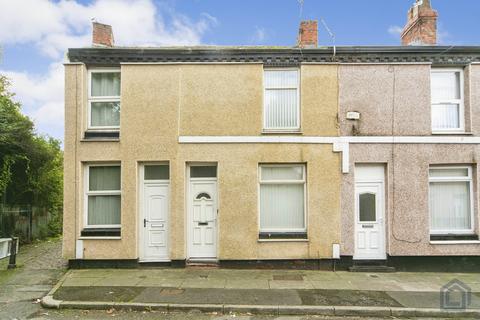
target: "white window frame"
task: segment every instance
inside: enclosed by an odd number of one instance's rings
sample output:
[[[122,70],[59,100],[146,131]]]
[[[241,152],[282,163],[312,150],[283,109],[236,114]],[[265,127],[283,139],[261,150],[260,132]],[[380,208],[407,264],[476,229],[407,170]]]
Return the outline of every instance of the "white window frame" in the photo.
[[[87,125],[87,129],[93,131],[110,131],[114,130],[116,131],[120,129],[120,125],[116,126],[92,126],[91,121],[91,107],[92,103],[97,102],[119,102],[121,106],[120,100],[122,96],[102,96],[100,97],[91,95],[92,87],[92,73],[121,73],[120,68],[97,68],[93,69],[88,69],[88,96]],[[121,87],[121,81],[120,84]]]
[[[120,228],[121,224],[96,225],[88,225],[88,202],[89,196],[108,195],[120,195],[121,200],[121,186],[119,190],[113,190],[91,191],[89,189],[89,176],[90,168],[94,167],[117,166],[120,167],[120,185],[122,181],[121,174],[122,169],[121,164],[117,162],[112,163],[103,163],[85,164],[84,167],[84,224],[84,228],[94,229],[95,228]]]
[[[307,233],[307,197],[306,168],[306,164],[298,163],[292,163],[290,164],[259,164],[258,169],[258,219],[259,233]],[[260,194],[262,185],[266,185],[268,184],[303,184],[304,190],[303,189],[304,199],[304,228],[295,228],[273,229],[269,228],[261,229],[261,198]],[[262,168],[281,167],[296,167],[301,165],[303,180],[262,180]]]
[[[472,170],[472,166],[429,166],[429,182],[428,186],[429,198],[429,225],[430,235],[471,235],[475,233],[474,218],[474,202],[473,185]],[[470,204],[470,229],[460,230],[438,230],[432,231],[431,226],[432,213],[430,210],[430,184],[437,182],[469,182]],[[462,176],[454,177],[456,176],[430,177],[430,170],[449,170],[451,169],[467,169],[468,173],[468,176]]]
[[[434,66],[431,70],[431,74],[436,73],[459,73],[460,99],[431,99],[431,116],[433,119],[433,109],[435,105],[446,104],[459,104],[459,128],[434,128],[431,122],[432,129],[432,133],[465,133],[465,117],[464,94],[464,70],[461,68],[434,68]]]
[[[301,72],[300,68],[264,68],[262,76],[263,76],[263,132],[299,132],[301,129],[301,103],[300,99],[301,97],[300,93],[301,87]],[[267,128],[266,119],[266,105],[265,92],[268,90],[289,90],[296,89],[297,93],[297,125],[293,127],[275,127]],[[267,88],[265,81],[265,71],[296,71],[298,76],[297,79],[297,87],[271,87]]]

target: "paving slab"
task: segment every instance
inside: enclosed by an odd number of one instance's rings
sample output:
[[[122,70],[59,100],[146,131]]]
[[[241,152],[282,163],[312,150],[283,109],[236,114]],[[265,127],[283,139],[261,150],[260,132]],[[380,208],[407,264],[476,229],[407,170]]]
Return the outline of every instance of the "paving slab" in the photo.
[[[198,278],[196,279],[186,279],[182,282],[181,287],[182,288],[225,288],[226,283],[226,279],[204,279]]]
[[[73,277],[67,277],[63,283],[62,282],[62,286],[92,286],[99,283],[98,282],[98,281],[103,278],[83,277],[79,278]]]
[[[226,281],[225,288],[228,289],[236,289],[234,288],[241,289],[269,289],[269,281],[267,280],[260,280],[240,279],[227,279]]]
[[[314,289],[335,289],[352,290],[355,288],[354,287],[351,282],[352,281],[344,281],[339,280],[335,281],[310,281]]]
[[[145,278],[147,279],[143,279],[135,285],[142,287],[181,287],[184,280],[182,279],[175,279],[177,278],[172,279],[152,278]]]
[[[310,281],[299,281],[279,280],[268,280],[270,289],[312,289],[314,288]]]
[[[95,283],[95,286],[134,286],[141,282],[144,279],[138,277],[134,278],[111,276],[110,277],[106,277],[99,280]]]

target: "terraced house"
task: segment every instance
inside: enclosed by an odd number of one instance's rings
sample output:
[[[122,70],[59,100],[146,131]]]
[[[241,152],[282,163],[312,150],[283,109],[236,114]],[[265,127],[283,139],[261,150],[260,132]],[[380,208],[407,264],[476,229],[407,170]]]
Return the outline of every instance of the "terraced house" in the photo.
[[[452,263],[466,268],[480,260],[477,166],[480,138],[480,51],[479,47],[436,46],[436,13],[425,0],[418,1],[410,11],[403,35],[403,47],[317,47],[317,22],[302,21],[297,45],[293,47],[216,47],[128,48],[114,46],[111,27],[94,22],[93,47],[68,50],[66,65],[64,255],[72,266],[111,265],[214,263],[223,266],[253,266],[260,265],[328,268],[358,266],[361,261],[399,269]]]

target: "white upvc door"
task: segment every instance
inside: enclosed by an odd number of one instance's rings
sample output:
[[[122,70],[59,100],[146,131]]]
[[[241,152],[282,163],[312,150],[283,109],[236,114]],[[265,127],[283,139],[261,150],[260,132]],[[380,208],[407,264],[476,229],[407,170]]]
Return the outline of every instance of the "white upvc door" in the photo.
[[[188,255],[189,259],[210,260],[217,260],[217,182],[216,178],[191,178],[189,184],[188,211],[188,228],[187,232],[188,250]]]
[[[383,171],[385,166],[366,166],[356,168],[355,199],[355,245],[354,260],[382,260],[386,259],[386,243],[385,220],[384,183]]]
[[[141,188],[140,219],[139,223],[140,233],[140,261],[147,262],[154,262],[169,261],[168,232],[169,202],[169,186],[168,182],[149,182],[143,181]]]

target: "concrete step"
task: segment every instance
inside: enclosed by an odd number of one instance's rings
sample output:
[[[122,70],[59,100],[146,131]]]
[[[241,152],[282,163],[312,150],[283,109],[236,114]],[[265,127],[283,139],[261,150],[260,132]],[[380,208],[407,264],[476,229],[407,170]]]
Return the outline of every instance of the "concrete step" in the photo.
[[[368,265],[362,264],[364,265],[354,265],[351,267],[349,267],[349,271],[352,272],[364,272],[381,273],[385,273],[394,272],[397,270],[393,267],[392,267],[384,265]]]
[[[191,259],[186,262],[186,266],[188,267],[201,268],[219,268],[219,265],[217,260],[209,259]]]

